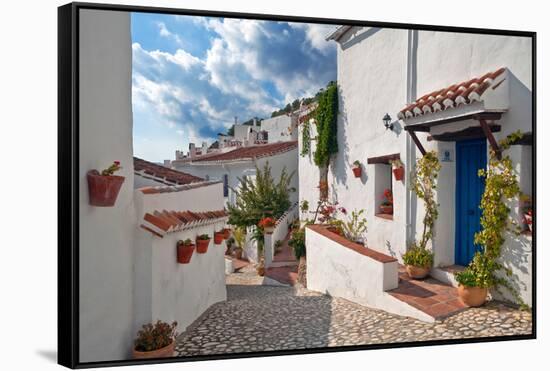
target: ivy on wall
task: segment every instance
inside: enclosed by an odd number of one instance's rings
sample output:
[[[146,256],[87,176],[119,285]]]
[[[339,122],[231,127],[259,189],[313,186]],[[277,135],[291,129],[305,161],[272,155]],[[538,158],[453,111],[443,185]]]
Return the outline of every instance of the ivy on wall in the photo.
[[[316,149],[314,155],[314,161],[317,166],[322,167],[328,167],[332,155],[338,152],[337,133],[338,96],[337,83],[332,81],[320,95],[318,101],[318,106],[315,113],[315,119],[317,126],[318,137]]]
[[[310,140],[311,142],[310,133],[310,127],[309,120],[307,120],[303,123],[302,132],[302,147],[301,156],[304,157],[309,155],[310,149]]]

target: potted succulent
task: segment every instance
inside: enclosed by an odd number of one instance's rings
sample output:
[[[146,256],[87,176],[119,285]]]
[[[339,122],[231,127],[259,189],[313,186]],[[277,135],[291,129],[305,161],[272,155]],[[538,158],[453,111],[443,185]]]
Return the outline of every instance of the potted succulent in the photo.
[[[429,273],[431,267],[433,263],[433,253],[425,248],[412,244],[405,254],[402,255],[403,260],[407,274],[414,279],[421,279],[426,277]]]
[[[202,234],[198,236],[197,235],[196,241],[197,249],[197,253],[202,254],[206,253],[207,252],[210,241],[211,240],[209,235],[207,234]]]
[[[133,353],[133,358],[137,359],[162,358],[167,357],[172,357],[174,353],[177,333],[176,334],[177,322],[173,322],[171,325],[159,320],[154,324],[150,323],[143,325],[141,330],[138,332],[137,337],[134,342]]]
[[[385,189],[383,194],[382,197],[383,201],[379,207],[382,214],[387,214],[392,215],[393,213],[393,198],[392,191],[389,189]]]
[[[402,161],[399,159],[395,159],[390,161],[391,164],[393,169],[393,172],[395,180],[399,181],[403,180],[404,176],[404,167]]]
[[[354,175],[356,178],[360,178],[362,172],[361,163],[357,160],[353,162],[352,172],[353,170]]]
[[[188,264],[190,261],[193,253],[195,249],[195,246],[190,239],[186,239],[185,241],[181,240],[180,239],[177,243],[177,260],[179,264]]]
[[[96,170],[90,170],[87,174],[87,178],[89,193],[89,202],[91,206],[109,207],[113,206],[115,203],[122,185],[125,179],[123,176],[117,176],[113,174],[122,168],[119,161],[114,161],[109,167],[101,171],[101,173]]]
[[[225,234],[223,230],[219,231],[214,233],[214,243],[219,245],[220,244],[222,243],[225,238]]]
[[[459,285],[458,288],[459,299],[466,305],[470,307],[477,307],[482,305],[485,303],[487,296],[489,287],[493,286],[492,277],[490,270],[490,265],[495,263],[489,259],[482,253],[476,252],[472,261],[463,271],[455,273],[455,278]]]
[[[266,218],[261,219],[259,223],[258,224],[259,227],[263,229],[265,233],[269,234],[273,233],[273,232],[275,228],[275,221],[273,218],[269,217],[264,217]]]

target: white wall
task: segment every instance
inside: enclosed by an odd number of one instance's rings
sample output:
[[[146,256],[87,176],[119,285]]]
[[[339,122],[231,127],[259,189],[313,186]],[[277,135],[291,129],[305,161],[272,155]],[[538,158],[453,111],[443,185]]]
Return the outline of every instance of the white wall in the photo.
[[[195,240],[196,236],[204,233],[213,236],[214,231],[220,230],[223,226],[223,221],[214,224],[168,234],[163,238],[153,237],[149,232],[143,231],[139,233],[136,248],[136,287],[135,304],[136,312],[134,326],[134,331],[138,330],[142,324],[160,319],[167,322],[178,321],[178,332],[182,332],[210,306],[215,303],[226,300],[225,271],[225,263],[224,258],[225,244],[217,245],[211,240],[207,253],[199,254],[195,251],[189,264],[178,264],[176,242],[188,238]]]
[[[264,242],[265,240],[264,250],[265,264],[269,267],[273,261],[275,250],[275,243],[280,240],[281,242],[285,239],[289,232],[288,226],[296,220],[298,219],[298,212],[299,208],[297,203],[294,203],[277,221],[273,233],[269,234],[264,234]]]
[[[297,138],[297,131],[295,127],[292,126],[293,122],[296,123],[296,117],[292,116],[289,116],[285,114],[276,117],[265,119],[261,122],[261,130],[264,131],[264,130],[268,132],[268,143],[272,143],[276,142],[296,140]]]
[[[80,10],[80,114],[79,183],[80,203],[79,207],[80,227],[79,244],[80,362],[116,360],[129,357],[134,334],[132,330],[133,316],[132,308],[133,272],[133,235],[136,229],[133,196],[132,118],[131,105],[131,59],[130,14],[126,12]],[[114,207],[89,207],[86,171],[93,169],[102,169],[107,167],[115,160],[119,160],[123,168],[119,174],[126,178]]]

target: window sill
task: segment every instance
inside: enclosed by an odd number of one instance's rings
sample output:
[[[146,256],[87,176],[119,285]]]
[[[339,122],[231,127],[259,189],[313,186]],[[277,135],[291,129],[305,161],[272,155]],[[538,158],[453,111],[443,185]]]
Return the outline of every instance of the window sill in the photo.
[[[383,219],[389,220],[393,220],[393,214],[386,214],[382,213],[378,213],[376,214],[375,215],[375,216]]]

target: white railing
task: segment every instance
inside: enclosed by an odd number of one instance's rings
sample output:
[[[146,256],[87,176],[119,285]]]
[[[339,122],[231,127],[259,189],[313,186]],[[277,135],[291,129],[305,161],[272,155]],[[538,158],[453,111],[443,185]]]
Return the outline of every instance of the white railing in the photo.
[[[264,254],[265,264],[267,268],[272,264],[274,256],[275,250],[275,243],[280,240],[280,241],[284,240],[287,235],[289,231],[289,225],[295,221],[299,217],[298,212],[298,203],[296,202],[276,221],[275,226],[273,233],[269,234],[264,234]]]

